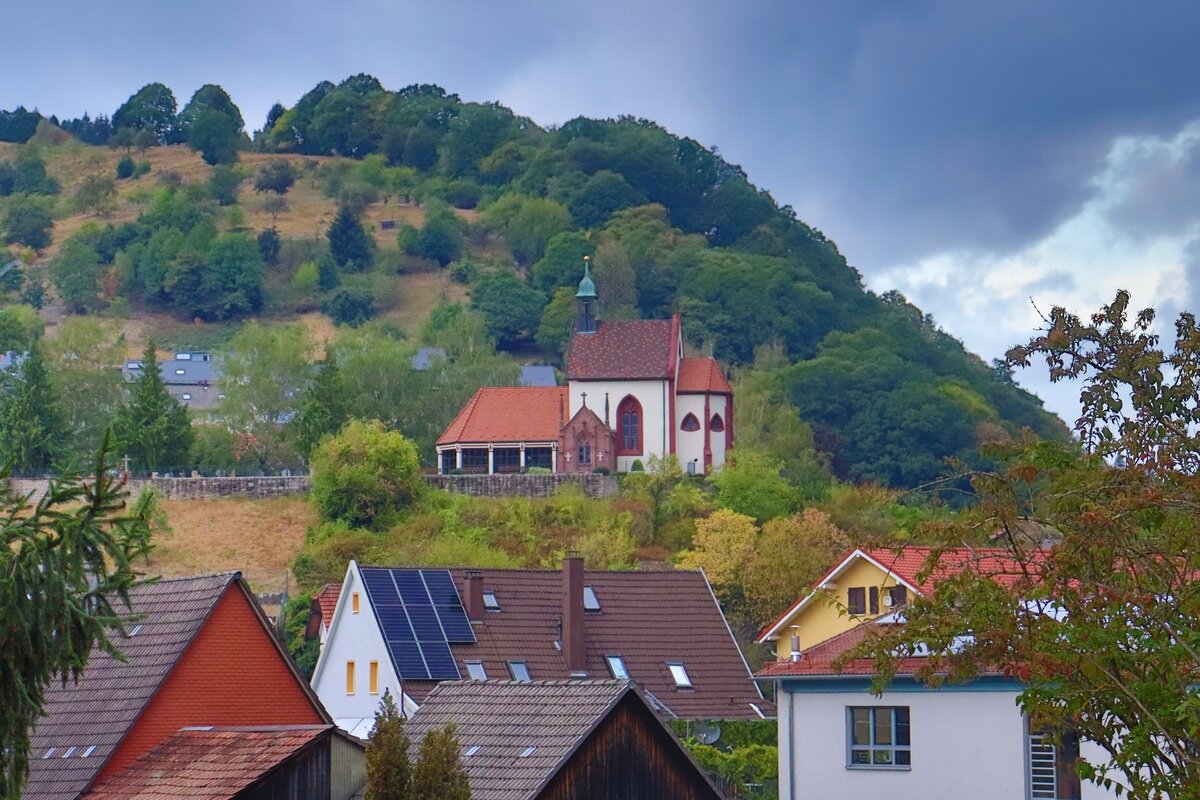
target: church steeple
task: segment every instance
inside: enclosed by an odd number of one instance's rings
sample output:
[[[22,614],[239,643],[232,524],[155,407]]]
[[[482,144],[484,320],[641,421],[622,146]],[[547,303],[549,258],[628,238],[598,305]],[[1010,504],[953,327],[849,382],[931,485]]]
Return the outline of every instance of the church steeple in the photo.
[[[576,294],[578,309],[576,327],[576,333],[585,334],[591,334],[596,332],[596,311],[597,295],[595,285],[590,275],[590,257],[584,256],[585,269],[584,276],[580,283]]]

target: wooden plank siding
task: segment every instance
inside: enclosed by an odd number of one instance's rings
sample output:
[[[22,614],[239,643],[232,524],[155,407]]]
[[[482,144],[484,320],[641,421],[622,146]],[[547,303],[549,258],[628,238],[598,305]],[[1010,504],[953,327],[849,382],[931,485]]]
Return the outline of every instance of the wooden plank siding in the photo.
[[[683,748],[635,695],[631,693],[624,697],[605,719],[572,755],[546,787],[537,796],[537,800],[723,800],[723,796],[704,776],[701,770],[686,754]]]

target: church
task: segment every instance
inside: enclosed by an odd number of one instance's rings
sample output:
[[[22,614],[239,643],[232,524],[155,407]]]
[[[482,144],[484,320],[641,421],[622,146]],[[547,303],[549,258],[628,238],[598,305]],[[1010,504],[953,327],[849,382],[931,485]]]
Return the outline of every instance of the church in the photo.
[[[599,320],[596,288],[587,261],[577,294],[577,315],[566,356],[568,386],[484,387],[477,391],[436,441],[438,473],[512,473],[540,467],[555,472],[629,472],[637,462],[646,467],[651,457],[675,456],[686,473],[707,474],[724,464],[727,451],[733,447],[733,391],[713,357],[685,358],[679,314],[667,320]]]

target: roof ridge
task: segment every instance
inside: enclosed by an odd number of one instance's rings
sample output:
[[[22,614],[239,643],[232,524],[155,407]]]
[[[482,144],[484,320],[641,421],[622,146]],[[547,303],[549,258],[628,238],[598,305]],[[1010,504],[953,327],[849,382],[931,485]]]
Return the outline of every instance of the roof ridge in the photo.
[[[233,580],[242,574],[240,570],[215,572],[188,576],[160,577],[149,580],[140,585],[145,587],[187,581],[195,581],[218,577],[225,578],[229,581]]]

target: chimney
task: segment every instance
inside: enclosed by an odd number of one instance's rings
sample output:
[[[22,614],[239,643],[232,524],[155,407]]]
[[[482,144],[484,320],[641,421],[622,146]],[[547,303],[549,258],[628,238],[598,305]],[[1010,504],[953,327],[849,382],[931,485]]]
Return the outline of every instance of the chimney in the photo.
[[[472,623],[483,623],[485,615],[483,596],[483,580],[480,572],[472,570],[467,572],[466,581],[466,610],[468,618]]]
[[[563,564],[563,589],[562,638],[563,652],[569,673],[573,676],[585,675],[584,632],[583,581],[583,559],[577,552],[568,552]]]
[[[801,659],[802,653],[800,648],[799,625],[793,625],[790,627],[791,633],[791,646],[790,661],[797,662]]]

